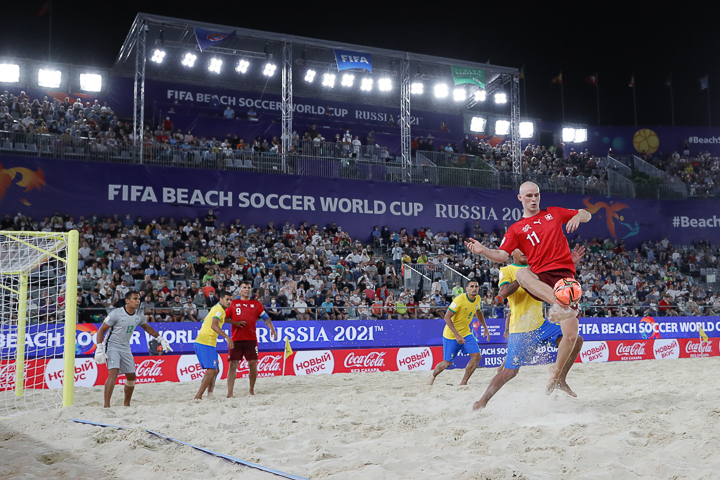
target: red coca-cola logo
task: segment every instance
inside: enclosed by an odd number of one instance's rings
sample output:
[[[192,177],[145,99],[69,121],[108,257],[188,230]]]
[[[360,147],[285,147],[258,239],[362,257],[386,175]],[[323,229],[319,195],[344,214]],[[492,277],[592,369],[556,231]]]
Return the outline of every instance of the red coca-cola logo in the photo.
[[[712,339],[706,342],[704,341],[696,343],[694,342],[687,342],[685,349],[686,353],[691,354],[710,354],[712,347]]]
[[[136,366],[136,375],[139,377],[156,377],[162,375],[162,369],[161,365],[166,361],[159,359],[146,359]]]
[[[344,358],[344,366],[347,368],[376,368],[385,366],[384,357],[387,352],[370,352],[366,355],[357,355],[353,352],[349,352],[351,353]]]
[[[616,354],[619,356],[642,356],[646,355],[645,347],[645,343],[641,342],[636,342],[631,345],[626,345],[622,343],[618,344],[616,350]]]
[[[10,388],[14,388],[15,380],[15,373],[16,367],[14,362],[12,363],[7,363],[3,365],[0,365],[0,390],[4,390]]]
[[[260,374],[265,373],[282,372],[282,355],[266,355],[259,358],[257,366],[258,372]],[[238,364],[237,373],[242,374],[249,373],[249,363],[244,357],[241,362]]]

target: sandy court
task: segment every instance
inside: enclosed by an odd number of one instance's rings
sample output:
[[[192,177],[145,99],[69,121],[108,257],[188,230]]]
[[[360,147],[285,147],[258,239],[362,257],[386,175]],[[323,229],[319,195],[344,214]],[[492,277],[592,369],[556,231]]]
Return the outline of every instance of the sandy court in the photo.
[[[242,467],[154,437],[141,430],[120,431],[70,423],[69,417],[130,427],[142,427],[225,454],[312,479],[424,479],[581,478],[604,479],[644,478],[703,479],[720,478],[720,383],[714,377],[720,358],[578,364],[568,380],[580,396],[575,400],[563,393],[544,396],[547,367],[525,367],[490,403],[487,411],[471,412],[471,404],[481,396],[495,370],[478,368],[468,387],[458,387],[463,370],[444,371],[432,387],[424,385],[428,372],[407,373],[393,372],[259,379],[255,397],[246,396],[246,380],[236,385],[236,399],[215,398],[199,402],[191,401],[198,383],[139,385],[131,408],[121,408],[121,392],[116,390],[113,409],[100,409],[102,387],[76,390],[76,406],[67,409],[26,415],[0,421],[0,478],[103,478],[165,479],[205,478],[270,479],[279,477]],[[225,381],[218,383],[219,395],[225,388]]]

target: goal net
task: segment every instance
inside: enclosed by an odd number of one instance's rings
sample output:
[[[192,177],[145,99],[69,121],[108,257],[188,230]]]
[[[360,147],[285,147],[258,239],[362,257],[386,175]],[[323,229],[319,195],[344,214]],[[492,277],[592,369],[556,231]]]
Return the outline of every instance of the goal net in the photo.
[[[23,412],[45,410],[72,405],[74,392],[76,312],[77,306],[78,245],[79,234],[75,231],[69,233],[0,231],[0,417],[12,416]]]

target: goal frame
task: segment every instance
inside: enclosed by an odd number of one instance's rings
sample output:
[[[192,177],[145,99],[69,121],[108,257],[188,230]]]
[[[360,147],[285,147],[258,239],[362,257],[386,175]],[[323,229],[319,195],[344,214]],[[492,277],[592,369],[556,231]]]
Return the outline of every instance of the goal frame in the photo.
[[[50,257],[65,263],[66,288],[65,293],[63,358],[64,362],[63,383],[63,408],[74,404],[75,347],[76,341],[77,305],[76,297],[77,291],[79,236],[79,231],[73,230],[67,233],[57,232],[10,231],[0,231],[0,235],[4,236],[11,240],[28,246],[43,253],[43,259],[38,265]],[[15,290],[7,286],[0,284],[0,288],[8,290],[18,295],[18,313],[15,380],[15,394],[17,398],[24,395],[25,344],[27,321],[28,286],[31,270],[35,267],[18,271],[4,272],[4,275],[15,275],[19,277],[19,290]],[[33,237],[54,238],[65,242],[66,256],[64,260],[55,252],[50,252],[24,241],[22,237]]]

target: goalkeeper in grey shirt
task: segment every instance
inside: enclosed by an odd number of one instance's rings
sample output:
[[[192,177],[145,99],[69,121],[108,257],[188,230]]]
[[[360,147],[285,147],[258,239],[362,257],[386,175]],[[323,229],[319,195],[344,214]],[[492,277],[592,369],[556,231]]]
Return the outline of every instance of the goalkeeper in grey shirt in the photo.
[[[104,397],[104,407],[108,409],[118,374],[126,374],[124,406],[129,406],[134,389],[136,379],[134,358],[131,351],[130,342],[135,328],[139,325],[150,335],[158,340],[165,352],[172,351],[168,341],[146,322],[144,313],[137,310],[140,304],[140,298],[139,293],[131,290],[125,294],[125,307],[114,310],[104,321],[97,334],[97,347],[94,360],[99,364],[107,364],[109,376],[105,384]]]

